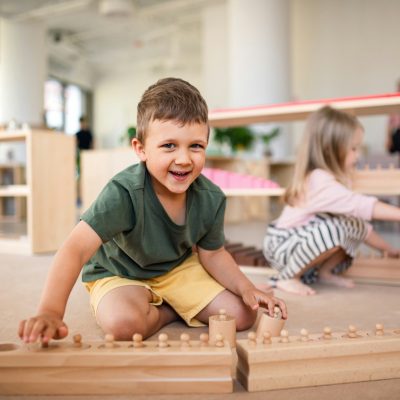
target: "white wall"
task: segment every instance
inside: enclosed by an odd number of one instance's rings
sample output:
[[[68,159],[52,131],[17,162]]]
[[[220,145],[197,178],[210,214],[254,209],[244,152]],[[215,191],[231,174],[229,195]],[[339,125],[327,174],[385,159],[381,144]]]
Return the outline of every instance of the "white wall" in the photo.
[[[292,0],[292,59],[293,93],[296,99],[304,100],[311,99],[378,94],[395,91],[396,82],[400,76],[400,53],[399,49],[400,25],[399,21],[400,11],[400,0]],[[383,116],[361,118],[366,130],[365,141],[374,152],[384,152],[384,136],[387,118]]]
[[[304,100],[348,96],[358,96],[391,92],[395,90],[395,83],[400,76],[400,51],[398,51],[400,4],[400,0],[291,0],[291,74],[293,99]],[[99,78],[95,83],[95,120],[94,129],[99,147],[115,147],[120,145],[119,138],[128,126],[135,124],[137,103],[144,90],[158,79],[165,76],[178,76],[188,80],[204,92],[206,99],[211,106],[224,107],[221,101],[229,95],[221,93],[227,89],[227,81],[216,81],[213,87],[203,81],[203,76],[209,76],[211,71],[185,68],[165,71],[154,68],[125,66]],[[387,119],[384,115],[373,117],[363,117],[362,121],[366,128],[366,142],[373,151],[384,152],[384,133]],[[303,124],[299,123],[295,125],[294,139],[298,142]],[[257,66],[257,59],[248,61],[248,74]],[[214,8],[221,18],[225,15],[220,3]],[[221,46],[221,53],[226,55],[223,40]],[[208,23],[216,23],[209,15]],[[213,40],[205,34],[203,40]],[[223,20],[220,26],[227,26]],[[207,58],[213,56],[206,52]],[[218,63],[222,63],[219,56]],[[264,28],[260,27],[262,33]]]

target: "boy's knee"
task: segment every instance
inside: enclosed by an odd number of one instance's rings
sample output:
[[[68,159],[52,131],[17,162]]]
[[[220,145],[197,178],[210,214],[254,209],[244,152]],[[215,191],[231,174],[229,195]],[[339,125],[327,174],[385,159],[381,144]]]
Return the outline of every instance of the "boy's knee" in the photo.
[[[122,314],[117,313],[113,315],[106,317],[108,318],[100,323],[100,324],[105,333],[109,333],[113,335],[115,340],[123,341],[132,340],[132,336],[136,333],[142,334],[145,338],[147,335],[147,327],[146,320],[142,314],[133,312],[133,313]]]
[[[236,315],[232,315],[235,317],[237,331],[241,331],[249,329],[253,326],[256,320],[257,316],[257,311],[252,310],[247,306],[243,304],[243,306],[237,309]]]

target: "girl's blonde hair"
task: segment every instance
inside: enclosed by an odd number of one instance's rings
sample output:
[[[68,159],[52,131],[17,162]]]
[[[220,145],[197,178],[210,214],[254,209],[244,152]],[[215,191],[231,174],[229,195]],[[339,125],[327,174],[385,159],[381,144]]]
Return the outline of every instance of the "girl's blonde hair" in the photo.
[[[348,178],[345,167],[345,162],[347,154],[351,147],[353,135],[357,129],[364,129],[356,117],[345,112],[333,108],[329,106],[325,106],[313,113],[308,117],[303,137],[299,149],[292,180],[287,189],[283,200],[288,204],[293,206],[304,199],[306,181],[310,172],[317,168],[325,170],[333,174],[338,181],[347,185]]]

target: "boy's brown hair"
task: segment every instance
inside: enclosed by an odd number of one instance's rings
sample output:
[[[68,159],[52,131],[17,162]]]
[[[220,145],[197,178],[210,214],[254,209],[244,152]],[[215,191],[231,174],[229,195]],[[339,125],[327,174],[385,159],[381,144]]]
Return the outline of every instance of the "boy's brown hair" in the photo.
[[[144,93],[137,107],[137,129],[136,136],[139,141],[144,143],[147,129],[150,122],[156,120],[166,121],[173,120],[178,122],[183,125],[193,123],[203,123],[208,125],[208,108],[206,102],[197,89],[189,83],[179,78],[164,78],[149,87]]]

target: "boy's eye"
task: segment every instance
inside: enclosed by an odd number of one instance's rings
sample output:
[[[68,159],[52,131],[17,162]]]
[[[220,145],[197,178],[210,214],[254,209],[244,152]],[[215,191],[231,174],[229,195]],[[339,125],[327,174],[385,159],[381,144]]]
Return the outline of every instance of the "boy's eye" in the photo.
[[[204,146],[201,144],[195,143],[197,144],[192,144],[192,146],[190,147],[197,149],[204,149]]]
[[[164,144],[160,147],[163,147],[168,149],[172,149],[176,146],[172,143],[168,143]]]

